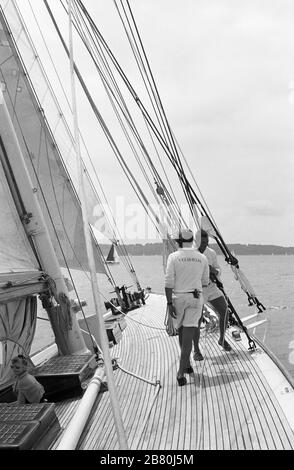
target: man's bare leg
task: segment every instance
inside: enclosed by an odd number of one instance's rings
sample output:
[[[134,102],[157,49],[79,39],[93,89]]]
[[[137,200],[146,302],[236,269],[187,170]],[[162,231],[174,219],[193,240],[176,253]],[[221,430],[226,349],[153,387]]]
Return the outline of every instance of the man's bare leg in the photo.
[[[231,347],[229,344],[225,339],[225,333],[227,326],[228,316],[227,303],[224,297],[222,296],[221,296],[213,300],[210,300],[209,302],[219,316],[219,321],[220,335],[218,343],[227,351],[231,351]]]

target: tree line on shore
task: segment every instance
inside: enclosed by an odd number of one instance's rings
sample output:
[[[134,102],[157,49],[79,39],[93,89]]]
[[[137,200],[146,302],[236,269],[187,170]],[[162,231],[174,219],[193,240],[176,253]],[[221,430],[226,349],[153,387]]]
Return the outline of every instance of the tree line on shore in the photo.
[[[286,247],[273,245],[243,244],[229,244],[227,245],[232,253],[236,255],[294,255],[294,247]],[[144,244],[125,244],[128,254],[136,256],[147,256],[162,255],[162,251],[163,247],[162,243],[148,243]],[[107,255],[110,247],[109,245],[104,244],[100,245],[103,255]],[[212,243],[211,242],[209,246],[215,250],[217,254],[220,254],[221,252],[217,244]]]

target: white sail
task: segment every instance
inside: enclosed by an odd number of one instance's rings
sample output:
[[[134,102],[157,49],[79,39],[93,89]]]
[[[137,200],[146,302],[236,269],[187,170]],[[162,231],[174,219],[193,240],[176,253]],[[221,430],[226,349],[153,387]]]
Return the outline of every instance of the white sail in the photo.
[[[40,96],[46,96],[47,105],[56,119],[55,125],[51,122],[50,129],[43,113],[43,109],[35,94],[27,74],[18,55],[17,47],[11,39],[8,32],[3,26],[4,20],[0,28],[0,42],[2,61],[0,69],[0,78],[4,95],[17,135],[32,180],[38,192],[40,205],[45,216],[50,234],[60,265],[65,267],[65,259],[68,267],[80,269],[88,269],[80,205],[76,191],[64,165],[62,154],[67,159],[74,156],[74,147],[66,131],[62,117],[53,100],[49,100],[50,94],[41,70],[37,75],[38,79],[34,84],[43,85],[43,92]],[[39,66],[22,31],[17,37],[20,42],[24,43],[33,63],[28,63],[26,67]],[[96,272],[105,273],[105,268],[100,256],[95,247],[95,242],[93,238]],[[13,23],[16,27],[17,16],[15,14]],[[57,136],[61,136],[59,142],[55,141]],[[21,30],[21,25],[17,28]]]
[[[15,272],[38,271],[39,267],[27,238],[25,231],[15,207],[10,191],[9,187],[6,180],[1,162],[0,163],[0,218],[1,222],[0,241],[0,274]]]
[[[114,242],[113,244],[112,244],[106,259],[106,263],[110,264],[114,264],[119,263],[118,255],[116,249]]]

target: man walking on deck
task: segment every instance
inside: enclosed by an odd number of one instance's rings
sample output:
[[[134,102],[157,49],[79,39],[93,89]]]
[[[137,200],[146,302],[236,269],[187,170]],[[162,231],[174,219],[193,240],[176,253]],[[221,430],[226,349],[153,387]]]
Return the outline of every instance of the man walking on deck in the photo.
[[[203,293],[204,303],[209,303],[219,316],[219,321],[220,335],[218,344],[222,346],[225,351],[231,351],[231,347],[225,339],[225,333],[227,325],[228,315],[228,309],[227,302],[221,290],[217,286],[217,281],[220,280],[220,274],[221,270],[217,260],[216,252],[208,246],[209,237],[207,232],[202,229],[196,233],[196,242],[199,246],[198,250],[206,256],[209,266],[209,273],[210,281],[207,287],[203,288]]]
[[[192,231],[188,229],[182,229],[175,239],[180,248],[175,252],[170,254],[168,258],[165,279],[165,290],[169,315],[175,319],[175,325],[178,330],[181,350],[180,360],[177,375],[177,380],[180,387],[187,383],[184,373],[194,373],[190,363],[190,356],[192,348],[192,342],[194,339],[194,346],[202,359],[197,340],[195,346],[195,338],[198,336],[199,341],[199,330],[202,314],[203,303],[202,290],[203,286],[207,286],[209,282],[209,269],[206,257],[198,251],[192,246],[194,237]]]

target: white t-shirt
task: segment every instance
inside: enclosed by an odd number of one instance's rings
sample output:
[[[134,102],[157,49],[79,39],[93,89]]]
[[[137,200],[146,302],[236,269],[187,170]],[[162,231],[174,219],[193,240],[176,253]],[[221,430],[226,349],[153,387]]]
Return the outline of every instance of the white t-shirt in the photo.
[[[206,257],[208,261],[208,264],[219,270],[217,277],[220,279],[221,268],[220,267],[218,263],[218,261],[216,253],[212,248],[208,247],[207,246],[205,250],[203,253]]]
[[[205,286],[209,284],[209,268],[207,258],[197,250],[191,247],[192,248],[180,248],[175,252],[170,254],[167,261],[165,280],[165,287],[169,288],[173,288],[175,293],[191,292],[195,289],[202,291],[202,286]]]
[[[210,281],[208,287],[204,288],[203,290],[204,302],[208,302],[216,299],[224,295],[214,282]],[[215,251],[209,247],[207,247],[204,251],[203,253],[207,259],[209,265],[217,269],[218,269],[218,273],[216,277],[221,281],[220,275],[221,271],[221,269],[218,263],[217,256]]]

